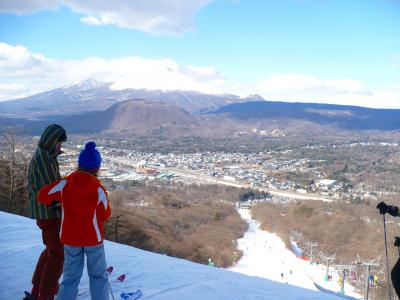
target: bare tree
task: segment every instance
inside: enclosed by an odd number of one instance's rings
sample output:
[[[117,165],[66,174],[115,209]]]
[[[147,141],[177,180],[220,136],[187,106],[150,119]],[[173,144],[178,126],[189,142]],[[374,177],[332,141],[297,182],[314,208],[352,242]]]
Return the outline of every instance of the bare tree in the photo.
[[[1,151],[1,157],[2,167],[0,168],[1,178],[0,182],[1,196],[3,204],[2,207],[8,211],[11,211],[20,213],[25,210],[25,205],[23,205],[25,200],[24,195],[27,185],[26,180],[28,168],[29,160],[26,155],[23,154],[21,150],[21,146],[18,140],[17,131],[16,127],[7,127],[3,132],[3,137],[1,143],[2,144]]]
[[[120,210],[122,205],[123,197],[122,193],[120,191],[117,191],[113,192],[111,197],[110,198],[113,210],[116,214],[118,214]]]
[[[118,228],[124,226],[122,225],[119,219],[124,215],[123,211],[121,210],[124,194],[120,191],[114,191],[110,196],[110,201],[112,208],[112,215],[108,221],[107,225],[110,236],[114,236],[115,241],[118,242]]]
[[[6,151],[8,160],[9,182],[8,208],[9,209],[11,209],[12,205],[15,201],[15,196],[16,178],[15,173],[16,175],[16,155],[15,151],[16,147],[16,132],[15,128],[11,127],[7,129],[4,137],[6,144]]]

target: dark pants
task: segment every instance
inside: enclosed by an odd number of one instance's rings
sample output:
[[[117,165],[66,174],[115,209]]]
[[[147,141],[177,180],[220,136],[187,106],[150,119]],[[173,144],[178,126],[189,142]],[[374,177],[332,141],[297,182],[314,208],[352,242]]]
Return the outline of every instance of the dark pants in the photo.
[[[63,245],[61,244],[59,235],[61,226],[61,221],[58,217],[57,219],[41,220],[37,220],[37,224],[42,231],[42,239],[46,249],[41,254],[37,263],[35,271],[33,275],[32,282],[33,286],[32,291],[32,295],[39,300],[53,300],[58,290],[58,281],[62,273],[63,268],[64,256]]]
[[[400,258],[399,258],[392,270],[391,273],[391,277],[394,288],[398,296],[400,297]]]

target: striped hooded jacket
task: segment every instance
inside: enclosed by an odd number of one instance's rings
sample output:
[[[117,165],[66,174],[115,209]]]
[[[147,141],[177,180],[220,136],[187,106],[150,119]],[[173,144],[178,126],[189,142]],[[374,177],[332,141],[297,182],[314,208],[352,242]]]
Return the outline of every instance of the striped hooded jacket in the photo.
[[[43,133],[39,141],[38,146],[30,162],[28,173],[29,198],[30,218],[40,220],[56,218],[60,218],[60,212],[51,210],[45,205],[37,201],[37,194],[42,187],[55,181],[61,178],[60,177],[59,167],[56,156],[56,143],[65,141],[67,138],[65,129],[59,125],[53,124],[47,127]]]

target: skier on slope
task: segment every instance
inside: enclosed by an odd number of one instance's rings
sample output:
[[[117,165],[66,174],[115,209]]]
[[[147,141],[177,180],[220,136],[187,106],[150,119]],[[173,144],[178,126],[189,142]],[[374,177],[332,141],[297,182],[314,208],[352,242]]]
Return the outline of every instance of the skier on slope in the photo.
[[[378,276],[376,275],[374,275],[374,286],[378,286],[379,281],[378,280]]]
[[[47,206],[37,201],[37,192],[44,186],[61,178],[57,159],[58,155],[62,153],[61,148],[61,144],[67,140],[66,130],[58,124],[50,124],[44,131],[38,143],[38,146],[30,162],[28,173],[29,201],[30,218],[36,219],[37,226],[41,229],[43,243],[46,247],[39,257],[32,279],[33,286],[31,292],[25,292],[25,300],[53,300],[58,288],[58,281],[62,272],[64,258],[63,255],[63,246],[60,241],[59,234],[61,223],[61,214],[58,200],[51,205]]]
[[[368,277],[369,283],[372,287],[373,284],[374,282],[374,277],[371,273]]]
[[[397,295],[400,297],[400,258],[399,258],[392,270],[391,273],[391,279]],[[399,208],[396,206],[388,205],[383,202],[380,202],[377,206],[377,208],[382,215],[387,213],[395,217],[400,216],[399,213]],[[400,245],[396,245],[396,242],[395,244],[396,246],[400,246]]]
[[[92,141],[87,143],[79,155],[78,162],[78,170],[59,180],[42,188],[38,194],[38,200],[47,205],[58,199],[62,204],[63,221],[60,233],[61,241],[64,245],[64,262],[63,279],[56,300],[75,300],[78,295],[78,287],[84,266],[84,256],[87,256],[87,268],[89,277],[91,298],[97,300],[108,300],[106,263],[103,243],[104,237],[104,229],[103,224],[109,217],[111,212],[106,190],[96,178],[101,165],[101,157],[96,147],[96,143]]]

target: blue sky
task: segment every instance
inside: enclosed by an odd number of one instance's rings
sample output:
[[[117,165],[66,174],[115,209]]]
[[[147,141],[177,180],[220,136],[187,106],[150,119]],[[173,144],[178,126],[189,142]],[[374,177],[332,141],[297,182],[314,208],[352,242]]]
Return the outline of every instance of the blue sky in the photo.
[[[0,71],[0,100],[14,98],[60,86],[92,76],[102,80],[115,81],[115,88],[136,87],[171,89],[192,89],[218,93],[223,92],[243,94],[258,93],[270,100],[305,101],[363,105],[375,107],[400,107],[400,0],[370,0],[240,0],[203,0],[101,1],[64,0],[61,6],[58,0],[31,1],[28,7],[25,1],[5,1],[0,3],[0,42],[4,44],[0,49],[0,67],[6,65],[11,77]],[[83,72],[63,68],[85,68]],[[42,74],[43,80],[28,78]],[[62,72],[57,73],[55,65],[61,66]],[[49,71],[49,79],[41,72]],[[12,53],[21,52],[15,58]],[[147,74],[144,79],[140,72]],[[26,60],[21,65],[21,57]],[[13,69],[13,63],[19,67]],[[33,61],[26,61],[28,56]]]

